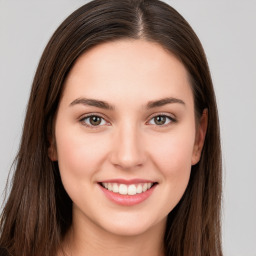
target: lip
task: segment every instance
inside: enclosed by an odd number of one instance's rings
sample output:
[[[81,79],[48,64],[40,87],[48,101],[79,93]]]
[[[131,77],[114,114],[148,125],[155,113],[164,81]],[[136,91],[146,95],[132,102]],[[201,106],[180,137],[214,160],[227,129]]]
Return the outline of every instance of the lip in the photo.
[[[113,202],[119,205],[126,206],[131,206],[139,204],[143,202],[151,196],[156,187],[158,183],[154,182],[154,184],[151,188],[146,191],[139,194],[131,195],[121,195],[121,194],[110,191],[102,186],[99,181],[98,185],[101,190],[108,199]],[[127,184],[147,183],[153,183],[152,181],[146,180],[137,179],[129,180],[115,179],[113,180],[105,180],[102,182],[111,183]]]
[[[156,181],[149,180],[143,179],[128,179],[130,180],[122,179],[111,179],[107,180],[103,180],[98,182],[99,183],[113,183],[124,184],[128,185],[132,184],[147,183],[156,183]]]

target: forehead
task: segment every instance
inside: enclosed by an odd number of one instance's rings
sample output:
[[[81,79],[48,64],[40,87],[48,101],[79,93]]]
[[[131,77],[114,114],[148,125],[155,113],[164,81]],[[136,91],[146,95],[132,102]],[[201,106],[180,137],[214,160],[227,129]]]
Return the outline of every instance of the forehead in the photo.
[[[111,42],[100,44],[89,50],[79,57],[69,73],[65,82],[64,96],[70,100],[76,97],[87,97],[91,98],[95,97],[114,101],[121,98],[125,99],[145,101],[169,96],[174,97],[184,98],[191,101],[193,97],[189,82],[187,71],[182,63],[171,53],[166,50],[159,44],[142,40],[121,40],[119,41]]]

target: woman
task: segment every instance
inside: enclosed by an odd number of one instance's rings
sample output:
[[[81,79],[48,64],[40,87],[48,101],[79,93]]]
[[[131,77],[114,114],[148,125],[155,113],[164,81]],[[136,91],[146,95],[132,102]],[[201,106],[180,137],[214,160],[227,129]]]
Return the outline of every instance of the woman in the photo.
[[[206,58],[199,40],[187,22],[173,8],[158,0],[97,0],[84,5],[68,17],[56,31],[46,47],[39,64],[34,80],[28,106],[12,189],[1,217],[1,232],[0,245],[13,256],[66,255],[215,255],[222,255],[220,237],[221,159],[218,118],[214,92]]]

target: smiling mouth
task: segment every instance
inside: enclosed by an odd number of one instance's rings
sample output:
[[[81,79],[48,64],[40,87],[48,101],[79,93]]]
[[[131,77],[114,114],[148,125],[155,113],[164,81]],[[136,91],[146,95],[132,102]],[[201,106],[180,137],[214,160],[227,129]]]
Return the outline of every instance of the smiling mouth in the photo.
[[[140,183],[132,184],[127,184],[117,183],[103,182],[98,183],[104,188],[107,189],[107,190],[120,195],[134,195],[143,193],[149,190],[153,187],[159,183],[155,182]]]

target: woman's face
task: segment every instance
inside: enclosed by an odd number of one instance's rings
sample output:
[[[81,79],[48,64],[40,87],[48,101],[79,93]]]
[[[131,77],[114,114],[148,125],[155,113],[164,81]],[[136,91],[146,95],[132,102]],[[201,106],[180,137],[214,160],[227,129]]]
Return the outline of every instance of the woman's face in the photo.
[[[141,40],[122,40],[107,43],[96,46],[79,57],[66,79],[64,90],[57,113],[55,128],[56,152],[51,154],[51,159],[58,161],[62,182],[73,203],[73,217],[78,226],[83,224],[115,234],[122,235],[137,235],[149,230],[159,227],[164,227],[168,213],[175,207],[181,198],[188,184],[192,165],[198,162],[203,138],[202,128],[196,129],[194,110],[193,96],[186,69],[176,57],[165,50],[158,44]]]

